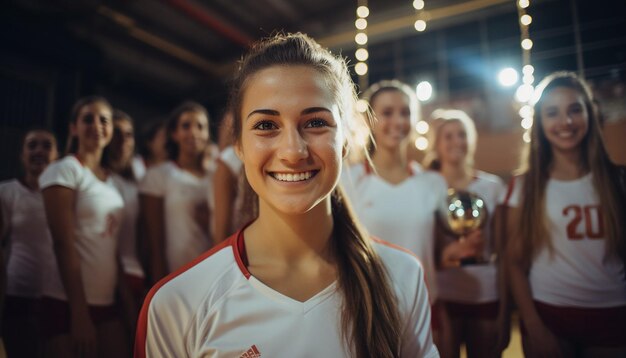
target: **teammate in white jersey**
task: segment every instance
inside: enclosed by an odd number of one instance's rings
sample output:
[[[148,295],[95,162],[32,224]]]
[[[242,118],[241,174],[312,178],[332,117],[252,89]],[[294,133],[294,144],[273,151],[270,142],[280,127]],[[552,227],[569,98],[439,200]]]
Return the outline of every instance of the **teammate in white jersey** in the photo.
[[[64,357],[74,355],[124,356],[127,349],[126,337],[116,311],[115,296],[118,279],[117,231],[122,217],[123,199],[113,185],[108,170],[102,166],[103,151],[112,138],[112,108],[105,98],[95,96],[79,99],[72,111],[67,156],[47,167],[39,179],[48,223],[54,244],[56,264],[47,270],[49,274],[44,283],[42,305],[46,333],[48,337],[46,357]]]
[[[407,159],[407,147],[410,142],[411,132],[417,122],[419,111],[418,101],[414,93],[406,84],[395,81],[382,81],[372,86],[366,91],[364,98],[369,102],[376,120],[372,125],[371,130],[375,144],[369,143],[372,167],[368,163],[354,165],[343,175],[342,183],[358,217],[370,234],[384,238],[397,245],[407,248],[419,258],[424,266],[431,302],[435,302],[438,290],[434,268],[439,260],[435,258],[435,249],[436,211],[446,199],[447,186],[444,179],[437,172],[425,171],[418,164]],[[447,257],[446,261],[474,254],[473,239],[462,242],[452,242],[441,255]],[[435,306],[433,317],[436,343],[438,338],[438,314]]]
[[[487,214],[482,229],[468,235],[481,235],[483,239],[483,249],[473,263],[465,264],[437,271],[442,325],[440,350],[443,357],[460,357],[461,344],[465,344],[468,357],[499,357],[508,342],[508,329],[506,317],[502,317],[499,326],[498,313],[505,316],[509,313],[499,306],[499,292],[505,289],[498,287],[498,271],[495,259],[496,248],[500,247],[494,238],[495,230],[491,230],[498,207],[498,201],[504,189],[501,179],[494,175],[477,170],[473,166],[477,137],[475,126],[471,118],[464,111],[439,109],[433,112],[429,133],[430,137],[430,145],[425,157],[425,167],[438,171],[445,179],[449,188],[471,192],[480,196],[485,204]],[[460,239],[450,234],[446,235],[442,232],[439,238],[442,241]],[[494,339],[503,333],[501,339]]]
[[[141,214],[150,249],[150,270],[152,280],[156,281],[190,261],[212,246],[209,221],[209,207],[212,195],[211,186],[214,163],[209,167],[206,162],[209,145],[209,122],[208,113],[204,107],[194,102],[185,102],[173,111],[167,125],[168,136],[166,146],[168,150],[169,160],[148,170],[139,187],[140,194]]]
[[[45,270],[52,265],[53,256],[52,243],[45,215],[42,198],[39,188],[38,178],[43,171],[58,155],[56,139],[50,131],[43,129],[36,129],[27,131],[22,140],[20,161],[24,170],[21,177],[0,183],[0,238],[6,253],[0,260],[6,259],[6,266],[2,264],[2,270],[6,269],[6,292],[2,321],[2,331],[8,356],[23,357],[40,356],[43,342],[39,325],[40,318],[38,314],[43,283],[45,279]]]
[[[537,88],[530,148],[523,175],[515,179],[508,203],[509,232],[510,240],[507,251],[512,292],[517,303],[524,328],[524,352],[530,357],[626,357],[626,274],[624,270],[626,259],[626,230],[623,219],[626,215],[626,179],[624,169],[611,163],[603,144],[601,127],[592,103],[591,93],[586,84],[573,73],[557,72],[544,79]]]
[[[160,283],[152,290],[142,310],[136,342],[135,357],[297,357],[438,357],[430,332],[430,309],[421,266],[416,258],[400,250],[375,243],[366,236],[355,219],[338,183],[343,159],[349,147],[348,134],[354,119],[355,90],[344,61],[331,54],[303,34],[277,35],[256,44],[242,62],[232,95],[235,145],[250,185],[258,196],[258,219],[202,257]]]
[[[119,253],[124,274],[123,276],[132,294],[132,299],[136,304],[131,313],[137,314],[146,292],[146,286],[144,270],[138,252],[144,253],[148,251],[146,247],[139,245],[146,245],[145,240],[139,240],[138,221],[139,214],[138,181],[145,171],[143,164],[137,166],[134,155],[135,151],[135,136],[133,120],[128,114],[120,110],[114,110],[113,117],[114,134],[110,144],[107,148],[105,164],[113,172],[111,176],[113,183],[120,193],[124,201],[124,210],[118,233],[118,241]],[[137,316],[127,317],[129,327],[134,328]]]

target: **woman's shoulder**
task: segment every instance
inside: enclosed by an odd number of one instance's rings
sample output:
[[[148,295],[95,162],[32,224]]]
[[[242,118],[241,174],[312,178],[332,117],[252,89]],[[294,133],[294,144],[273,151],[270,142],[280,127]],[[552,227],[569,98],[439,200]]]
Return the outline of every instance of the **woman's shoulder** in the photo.
[[[476,170],[475,172],[475,176],[478,181],[484,182],[488,184],[498,185],[500,186],[504,185],[504,183],[502,179],[498,176],[494,174],[490,173],[480,170]]]
[[[402,276],[414,273],[423,275],[423,267],[418,257],[409,250],[381,239],[377,238],[372,238],[374,247],[379,256],[382,260],[384,264],[393,276]]]
[[[157,309],[166,309],[176,302],[189,303],[187,309],[193,310],[202,300],[209,299],[213,301],[219,296],[221,297],[238,279],[246,278],[238,269],[238,265],[233,253],[232,240],[228,239],[209,250],[194,260],[164,278],[154,285],[147,297],[146,304],[156,305]],[[211,297],[206,296],[210,293]]]

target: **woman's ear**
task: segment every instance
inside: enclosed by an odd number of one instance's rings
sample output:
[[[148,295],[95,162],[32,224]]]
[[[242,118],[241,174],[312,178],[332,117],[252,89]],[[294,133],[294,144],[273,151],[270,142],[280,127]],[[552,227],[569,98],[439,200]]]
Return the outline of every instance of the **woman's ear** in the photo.
[[[345,159],[346,159],[349,154],[350,148],[350,147],[347,141],[344,141],[344,143],[342,149],[342,158]]]

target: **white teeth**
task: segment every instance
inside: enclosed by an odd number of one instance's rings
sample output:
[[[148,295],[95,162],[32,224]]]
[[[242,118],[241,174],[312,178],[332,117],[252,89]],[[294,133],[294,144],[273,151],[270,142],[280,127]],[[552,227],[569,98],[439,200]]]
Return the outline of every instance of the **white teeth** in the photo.
[[[558,135],[559,137],[564,138],[568,138],[573,136],[574,134],[574,132],[568,131],[566,132],[559,132]]]
[[[305,172],[292,174],[293,173],[273,173],[272,176],[278,180],[280,181],[289,182],[294,182],[307,180],[313,176],[313,172],[309,171]]]

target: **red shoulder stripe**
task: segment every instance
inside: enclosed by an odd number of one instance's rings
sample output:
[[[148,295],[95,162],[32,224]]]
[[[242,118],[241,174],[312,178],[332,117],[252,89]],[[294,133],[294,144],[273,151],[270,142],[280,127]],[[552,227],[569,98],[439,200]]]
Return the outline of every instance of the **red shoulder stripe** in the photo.
[[[512,195],[513,190],[515,185],[515,181],[516,177],[514,175],[509,181],[506,195],[504,200],[503,203],[504,206],[508,206],[508,203]]]

